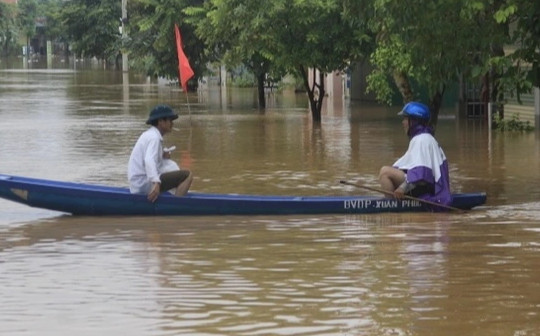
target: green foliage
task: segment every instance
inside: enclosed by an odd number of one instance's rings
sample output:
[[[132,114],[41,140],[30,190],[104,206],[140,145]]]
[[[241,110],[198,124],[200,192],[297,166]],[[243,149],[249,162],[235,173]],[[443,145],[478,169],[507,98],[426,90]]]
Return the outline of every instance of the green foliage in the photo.
[[[515,114],[509,119],[503,119],[497,115],[494,117],[493,124],[494,129],[503,132],[529,132],[534,130],[534,128],[529,121],[521,121],[519,118],[519,114]]]
[[[506,6],[502,6],[495,12],[494,17],[497,23],[505,23],[507,22],[512,18],[510,17],[516,13],[518,8],[515,4],[506,4]]]
[[[467,1],[463,0],[440,0],[427,2],[419,0],[409,1],[405,7],[402,3],[376,0],[375,5],[377,19],[372,21],[372,29],[379,32],[376,49],[372,57],[373,63],[382,71],[390,75],[396,71],[404,72],[412,79],[427,87],[432,94],[450,82],[456,80],[459,68],[463,72],[472,73],[465,67],[475,65],[475,57],[479,62],[486,57],[484,49],[488,44],[486,39],[477,39],[481,32],[476,22],[478,15],[471,19],[472,12],[479,7],[477,4],[467,8],[466,14],[460,11]],[[440,16],[444,12],[444,19]]]
[[[194,35],[193,27],[185,23],[186,15],[182,12],[186,8],[201,5],[204,0],[135,0],[129,2],[128,10],[130,21],[128,25],[130,39],[127,45],[129,50],[133,68],[141,71],[147,75],[155,77],[162,76],[171,79],[178,79],[178,63],[174,30],[174,24],[178,24],[182,36],[183,48],[195,73],[194,81],[205,73],[208,58],[204,54],[205,45]]]
[[[242,69],[241,66],[238,70],[231,73],[231,77],[230,84],[237,87],[252,87],[256,84],[256,80],[253,74],[245,69]]]
[[[369,60],[374,69],[368,77],[369,90],[373,91],[381,101],[388,103],[397,86],[405,100],[415,96],[411,83],[429,90],[431,107],[436,107],[447,87],[459,81],[474,82],[487,77],[494,81],[495,90],[491,97],[501,103],[514,94],[520,101],[520,94],[540,85],[540,2],[527,0],[410,0],[406,2],[389,0],[279,0],[265,1],[241,0],[128,0],[129,22],[125,23],[129,38],[122,42],[118,29],[121,12],[121,0],[19,0],[18,17],[9,13],[11,6],[0,5],[0,39],[4,52],[12,45],[18,29],[11,20],[16,17],[20,30],[31,36],[33,32],[36,15],[47,17],[47,36],[68,42],[78,55],[110,60],[118,56],[121,47],[129,49],[132,68],[143,71],[146,75],[178,78],[178,67],[173,26],[176,22],[181,29],[185,51],[198,78],[206,73],[206,64],[213,62],[225,63],[230,69],[243,65],[252,72],[259,83],[269,76],[277,80],[288,73],[300,78],[309,97],[314,116],[320,110],[325,88],[308,77],[308,69],[317,69],[322,74],[343,70],[360,61]],[[502,47],[513,45],[505,55]]]
[[[427,2],[422,0],[410,0],[405,6],[402,2],[385,0],[373,0],[373,15],[369,23],[373,32],[377,34],[376,49],[371,55],[371,62],[376,68],[368,77],[368,89],[376,93],[379,100],[388,103],[396,83],[405,101],[415,94],[407,91],[411,86],[396,82],[396,78],[417,83],[429,90],[431,107],[437,107],[436,101],[441,99],[446,87],[455,82],[478,82],[488,74],[493,83],[494,89],[490,97],[501,104],[508,98],[516,96],[519,102],[521,94],[530,92],[533,86],[540,86],[540,38],[540,2],[525,0],[436,0]],[[510,52],[504,53],[503,47],[509,47]],[[434,115],[439,114],[436,109]]]
[[[394,93],[394,87],[391,86],[391,80],[386,72],[380,69],[374,69],[368,77],[368,86],[367,91],[376,93],[375,94],[378,101],[391,105],[392,101],[392,97]]]
[[[293,73],[302,76],[306,86],[308,82],[306,76],[308,68],[318,69],[323,73],[329,73],[335,70],[343,70],[363,55],[361,48],[369,37],[359,28],[365,22],[352,14],[357,7],[348,7],[348,1],[338,0],[283,0],[263,1],[241,0],[209,0],[197,8],[189,8],[184,12],[190,16],[189,22],[195,26],[197,35],[206,43],[209,57],[223,60],[230,68],[242,64],[252,71],[260,82],[270,72],[273,78],[278,78],[287,73]],[[320,87],[323,93],[319,96],[324,98],[324,87]],[[315,87],[308,89],[313,95]],[[346,16],[343,11],[344,7],[348,9]]]
[[[436,0],[432,1],[414,0],[407,1],[405,6],[403,2],[383,0],[373,0],[374,14],[370,24],[372,31],[377,34],[376,48],[370,59],[376,70],[368,78],[368,90],[375,92],[380,101],[389,102],[391,92],[397,83],[405,101],[416,95],[409,91],[412,83],[416,83],[421,87],[427,88],[430,99],[429,103],[436,121],[441,100],[446,88],[459,81],[475,82],[490,71],[490,59],[493,55],[493,50],[503,46],[506,39],[507,28],[500,25],[493,19],[494,3],[488,0]]]
[[[317,0],[301,0],[297,1],[277,0],[271,2],[272,6],[268,10],[272,18],[271,34],[267,40],[269,54],[273,55],[273,60],[282,65],[292,72],[297,72],[299,68],[313,68],[318,69],[324,73],[329,73],[336,70],[344,70],[353,62],[360,60],[365,56],[370,37],[365,32],[365,22],[359,18],[352,19],[342,14],[346,2],[338,0],[325,1]]]
[[[99,59],[111,61],[118,56],[120,48],[120,35],[118,30],[119,22],[121,15],[121,2],[116,0],[72,0],[64,3],[60,17],[68,32],[68,37],[71,42],[73,51],[78,55],[86,57],[95,57]]]
[[[495,97],[497,102],[505,102],[509,97],[511,98],[515,97],[517,101],[521,104],[521,94],[530,92],[533,88],[533,81],[529,80],[530,71],[529,66],[523,65],[521,61],[517,61],[517,64],[514,64],[513,58],[504,56],[505,57],[495,57],[491,59],[491,63],[498,73],[505,73],[497,82],[499,96]]]
[[[36,0],[20,0],[17,5],[18,7],[18,24],[25,36],[29,38],[33,36],[35,32],[35,21],[38,15],[38,6]]]
[[[521,94],[529,92],[533,86],[540,87],[540,53],[538,52],[540,45],[540,2],[536,1],[522,0],[506,0],[494,14],[494,19],[508,27],[512,27],[512,29],[508,29],[508,37],[507,44],[512,46],[512,51],[505,55],[506,63],[501,68],[501,72],[504,76],[500,84],[501,91],[508,92],[512,95],[516,95],[519,98]]]
[[[4,56],[8,55],[14,52],[17,47],[17,41],[16,41],[18,32],[17,25],[15,17],[16,9],[15,5],[2,2],[0,2],[0,42],[1,54]]]
[[[62,19],[62,8],[64,1],[62,0],[40,0],[38,3],[38,10],[39,14],[45,17],[46,23],[45,30],[44,32],[48,39],[53,40],[60,41],[64,42],[68,40],[68,36],[67,27],[63,24]]]
[[[188,22],[194,26],[196,34],[206,43],[206,54],[209,59],[223,62],[229,68],[236,68],[242,66],[248,69],[254,76],[244,77],[241,81],[236,77],[232,84],[242,86],[252,86],[256,82],[259,92],[259,107],[265,107],[264,80],[270,71],[281,77],[282,72],[265,49],[268,33],[268,28],[271,24],[271,19],[263,9],[268,3],[245,0],[211,0],[205,2],[202,6],[189,8],[184,11],[188,16]]]
[[[271,1],[267,9],[269,15],[273,18],[270,33],[267,40],[267,52],[275,63],[280,65],[289,72],[302,78],[309,99],[313,120],[320,121],[320,113],[325,93],[324,80],[323,76],[334,71],[341,71],[367,56],[367,52],[370,48],[370,35],[366,33],[367,12],[361,14],[357,10],[364,2],[359,2],[352,7],[349,1],[339,0],[299,0],[295,1],[281,0]],[[308,69],[316,69],[320,71],[320,75],[316,80],[308,81]],[[353,18],[353,12],[363,16]],[[343,8],[349,8],[346,16]]]

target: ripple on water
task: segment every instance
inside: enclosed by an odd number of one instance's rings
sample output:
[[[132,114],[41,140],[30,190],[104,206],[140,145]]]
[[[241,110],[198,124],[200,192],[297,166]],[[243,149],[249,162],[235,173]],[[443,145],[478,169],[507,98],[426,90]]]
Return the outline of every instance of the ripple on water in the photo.
[[[529,203],[525,203],[505,205],[490,208],[482,215],[494,220],[498,223],[503,224],[521,224],[525,221],[537,221],[540,217],[540,202],[531,202]]]

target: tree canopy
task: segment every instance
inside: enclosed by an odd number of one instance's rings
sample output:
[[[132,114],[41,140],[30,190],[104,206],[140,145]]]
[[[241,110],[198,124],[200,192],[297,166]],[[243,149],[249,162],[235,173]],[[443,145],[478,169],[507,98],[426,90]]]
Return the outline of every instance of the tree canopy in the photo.
[[[501,91],[509,93],[511,95],[516,94],[519,101],[519,96],[524,93],[530,92],[533,86],[540,88],[540,4],[538,1],[518,0],[506,0],[501,2],[501,5],[494,14],[495,20],[504,27],[507,27],[507,40],[504,41],[510,46],[509,50],[505,56],[496,57],[491,60],[491,64],[502,74],[500,83]]]
[[[128,44],[131,57],[135,59],[135,67],[150,76],[161,76],[169,78],[178,78],[178,61],[176,53],[174,27],[176,23],[180,28],[183,41],[183,47],[195,72],[195,80],[203,74],[206,67],[207,59],[204,52],[205,44],[194,34],[192,26],[185,24],[185,16],[182,10],[188,7],[202,4],[203,0],[133,0],[128,7],[129,19],[128,23],[130,40]]]
[[[295,1],[278,0],[272,1],[269,10],[272,21],[272,29],[273,33],[268,41],[268,51],[274,61],[282,66],[290,72],[299,75],[302,79],[309,98],[313,121],[320,121],[322,105],[326,90],[324,86],[324,76],[334,71],[343,71],[353,63],[361,60],[369,49],[370,38],[363,20],[358,18],[352,19],[344,14],[344,9],[349,1],[343,0],[301,0]],[[309,69],[318,70],[318,78],[314,75],[311,83],[309,79]]]
[[[242,64],[252,72],[257,80],[259,107],[264,108],[266,104],[265,100],[264,87],[268,73],[273,72],[273,77],[278,79],[283,75],[278,66],[265,51],[271,19],[263,9],[269,3],[244,0],[211,0],[203,2],[202,6],[189,8],[184,11],[189,17],[187,22],[195,27],[195,32],[204,42],[206,46],[205,51],[210,60],[221,61],[231,69]]]
[[[368,76],[369,89],[375,92],[382,101],[389,101],[391,90],[390,84],[395,84],[399,90],[405,102],[419,98],[412,86],[427,88],[430,99],[429,104],[433,112],[433,121],[435,125],[445,90],[450,84],[465,80],[477,81],[488,71],[487,66],[495,50],[503,47],[504,27],[496,24],[493,18],[493,8],[486,7],[481,1],[459,0],[436,0],[428,2],[417,0],[408,1],[406,7],[395,2],[380,0],[375,0],[375,17],[372,21],[372,29],[378,32],[375,52],[370,57],[376,69]],[[392,78],[392,83],[387,79]]]
[[[178,23],[182,33],[185,51],[196,74],[196,78],[205,74],[208,62],[217,61],[232,67],[242,64],[253,72],[258,79],[260,88],[266,76],[278,77],[287,72],[302,78],[309,99],[313,120],[320,121],[322,104],[326,91],[324,80],[326,74],[347,69],[358,62],[369,61],[374,68],[368,78],[369,87],[382,102],[389,102],[389,98],[397,89],[405,102],[418,98],[419,88],[427,89],[436,124],[438,111],[448,85],[462,81],[491,80],[491,99],[503,102],[508,95],[519,95],[540,84],[540,2],[527,0],[412,0],[405,2],[386,0],[279,0],[267,1],[237,0],[134,0],[128,2],[128,22],[129,40],[124,42],[118,30],[121,14],[121,2],[116,0],[45,0],[52,6],[36,6],[36,0],[20,0],[17,13],[9,15],[10,7],[3,4],[0,8],[0,35],[4,48],[18,30],[31,35],[36,16],[46,16],[48,21],[47,34],[70,43],[78,55],[109,60],[118,56],[122,46],[129,51],[132,67],[152,76],[177,77],[178,72],[173,27]]]
[[[27,39],[27,45],[29,39],[34,35],[36,28],[35,21],[38,15],[38,6],[36,0],[20,0],[17,5],[18,7],[18,14],[17,16],[20,29],[23,32]]]
[[[194,17],[190,21],[197,27],[196,31],[208,45],[208,52],[218,54],[230,66],[242,63],[252,70],[259,79],[259,88],[266,73],[273,70],[280,75],[282,70],[294,74],[302,78],[310,103],[313,120],[320,121],[322,104],[325,95],[324,76],[329,73],[346,69],[350,64],[365,54],[366,43],[369,39],[368,35],[360,32],[365,21],[343,14],[348,1],[340,0],[301,0],[293,1],[285,0],[263,1],[237,0],[209,0],[199,7],[190,9],[186,12]],[[315,75],[310,81],[310,68]]]
[[[16,47],[16,39],[18,31],[18,26],[15,18],[16,8],[13,4],[8,4],[0,1],[0,41],[1,53],[5,56],[11,53]]]
[[[94,57],[104,60],[110,60],[116,58],[119,53],[120,47],[120,35],[118,30],[121,13],[121,5],[120,1],[114,0],[72,0],[64,3],[61,14],[61,18],[68,34],[73,50],[77,55],[87,57]]]

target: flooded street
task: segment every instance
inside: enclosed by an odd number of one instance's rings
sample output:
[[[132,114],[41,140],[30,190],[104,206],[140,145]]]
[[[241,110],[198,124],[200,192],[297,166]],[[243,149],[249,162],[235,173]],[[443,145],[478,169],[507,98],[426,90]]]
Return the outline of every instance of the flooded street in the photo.
[[[490,134],[484,121],[459,118],[452,109],[443,111],[436,134],[449,160],[453,192],[487,192],[487,205],[466,213],[293,216],[112,217],[76,217],[0,200],[0,335],[206,335],[434,335],[521,336],[540,335],[540,133],[514,134]],[[370,193],[337,183],[344,179],[376,187],[379,167],[393,163],[407,148],[408,141],[395,114],[400,110],[357,102],[328,101],[321,127],[313,127],[304,95],[291,92],[269,93],[266,113],[256,110],[256,93],[250,89],[230,89],[225,93],[215,86],[187,96],[174,86],[150,84],[131,73],[125,86],[122,73],[96,69],[89,71],[72,65],[61,69],[12,68],[0,70],[0,174],[127,187],[127,163],[134,141],[147,127],[144,123],[152,106],[166,102],[180,113],[175,132],[165,136],[165,145],[178,147],[172,157],[196,176],[191,190],[203,192],[288,195],[362,195]]]

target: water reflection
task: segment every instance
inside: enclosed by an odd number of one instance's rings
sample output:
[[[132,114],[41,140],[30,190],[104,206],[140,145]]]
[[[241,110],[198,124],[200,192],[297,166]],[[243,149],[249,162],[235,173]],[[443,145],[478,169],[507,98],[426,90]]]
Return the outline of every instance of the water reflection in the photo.
[[[123,324],[123,331],[132,334],[197,334],[204,333],[225,335],[288,334],[326,335],[407,333],[414,328],[417,335],[431,335],[435,327],[445,326],[441,330],[471,332],[480,322],[487,336],[496,331],[513,331],[513,324],[490,327],[503,313],[507,321],[518,321],[522,330],[533,330],[537,324],[535,302],[538,245],[528,233],[512,230],[512,240],[506,239],[508,227],[497,224],[498,228],[476,215],[478,224],[465,224],[459,215],[404,214],[374,216],[324,216],[317,218],[295,216],[279,219],[268,217],[185,217],[179,226],[178,218],[122,218],[112,219],[64,217],[0,232],[1,282],[7,284],[0,291],[7,305],[2,305],[0,331],[11,333],[25,320],[25,330],[49,330],[51,335],[84,327],[88,334],[97,332],[112,334],[119,331],[113,326]],[[512,281],[519,281],[534,297],[522,296]],[[71,318],[61,325],[53,323],[58,313]],[[494,316],[484,324],[476,319],[480,316]],[[33,300],[31,306],[27,305],[26,297]],[[484,235],[487,225],[490,235]]]

